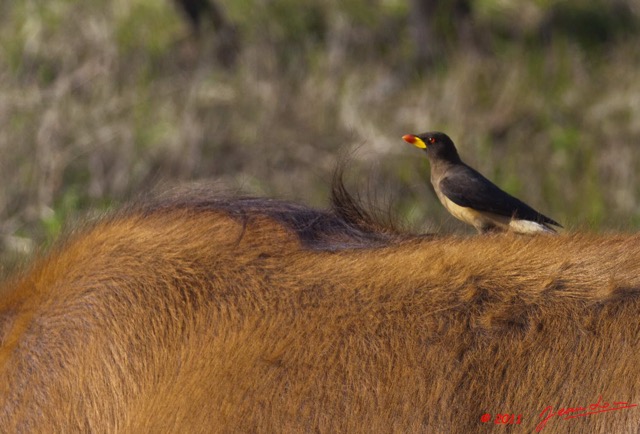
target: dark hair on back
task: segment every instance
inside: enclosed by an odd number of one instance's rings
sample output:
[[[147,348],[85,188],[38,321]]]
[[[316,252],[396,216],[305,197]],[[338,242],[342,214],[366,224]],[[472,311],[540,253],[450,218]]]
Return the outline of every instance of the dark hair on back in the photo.
[[[282,200],[225,194],[208,185],[191,185],[183,187],[177,187],[141,200],[135,200],[134,205],[117,214],[116,218],[125,214],[140,214],[144,216],[152,214],[180,210],[189,213],[212,212],[222,212],[246,224],[253,218],[262,216],[271,219],[296,234],[303,246],[316,250],[339,250],[347,248],[359,248],[376,247],[387,244],[392,240],[410,236],[396,229],[388,215],[383,218],[382,213],[371,211],[373,204],[365,206],[360,198],[351,194],[344,184],[344,165],[340,164],[334,172],[332,183],[330,202],[331,206],[329,210],[321,210]]]

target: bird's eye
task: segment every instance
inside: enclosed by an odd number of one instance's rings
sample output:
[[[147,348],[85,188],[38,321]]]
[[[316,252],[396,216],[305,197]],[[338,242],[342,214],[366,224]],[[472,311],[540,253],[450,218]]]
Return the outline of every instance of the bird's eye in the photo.
[[[434,137],[429,137],[427,140],[429,144],[434,144],[436,140],[435,139]]]

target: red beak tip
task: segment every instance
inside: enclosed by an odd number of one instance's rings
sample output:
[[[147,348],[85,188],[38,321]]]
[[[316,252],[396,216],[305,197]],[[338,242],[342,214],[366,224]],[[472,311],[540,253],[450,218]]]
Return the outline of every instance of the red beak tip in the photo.
[[[401,138],[406,142],[412,144],[414,144],[416,140],[415,141],[415,136],[410,134],[406,134],[408,135],[405,135]]]

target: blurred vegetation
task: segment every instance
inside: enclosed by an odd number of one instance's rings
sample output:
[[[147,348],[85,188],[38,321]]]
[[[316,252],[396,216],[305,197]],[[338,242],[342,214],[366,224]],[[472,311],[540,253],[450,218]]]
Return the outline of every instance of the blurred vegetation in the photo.
[[[373,194],[417,230],[473,232],[447,215],[430,189],[426,158],[399,138],[404,134],[436,129],[447,132],[457,144],[464,159],[505,189],[573,230],[637,230],[640,225],[640,152],[640,98],[638,24],[640,11],[632,0],[525,0],[513,4],[499,0],[477,0],[455,20],[451,11],[438,9],[429,21],[430,42],[418,40],[425,18],[415,10],[420,0],[309,0],[302,6],[298,0],[217,0],[241,41],[233,64],[221,62],[215,33],[203,28],[194,33],[173,2],[152,0],[48,0],[0,1],[0,263],[6,266],[56,237],[67,222],[88,211],[100,212],[159,184],[167,185],[193,180],[212,180],[221,189],[293,199],[318,207],[326,206],[332,170],[340,157],[350,153],[349,188]]]

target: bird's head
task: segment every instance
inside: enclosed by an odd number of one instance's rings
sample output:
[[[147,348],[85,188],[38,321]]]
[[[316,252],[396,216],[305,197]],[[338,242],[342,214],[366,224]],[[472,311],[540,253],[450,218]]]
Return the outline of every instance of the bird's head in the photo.
[[[447,135],[441,132],[428,132],[417,135],[408,134],[403,136],[403,140],[421,149],[424,149],[430,161],[441,160],[452,162],[460,162],[460,158],[453,142]]]

